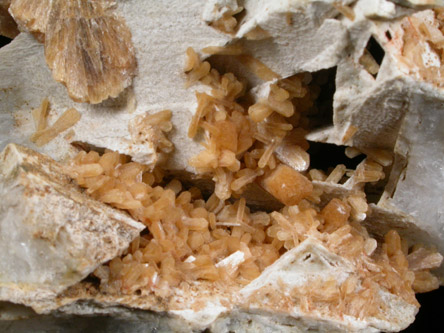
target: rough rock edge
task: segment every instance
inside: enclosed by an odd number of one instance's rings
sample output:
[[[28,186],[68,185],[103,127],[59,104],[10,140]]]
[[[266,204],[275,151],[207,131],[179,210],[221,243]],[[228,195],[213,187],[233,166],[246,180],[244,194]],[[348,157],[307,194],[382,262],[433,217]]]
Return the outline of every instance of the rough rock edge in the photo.
[[[24,206],[23,217],[27,220],[15,222],[23,224],[23,229],[18,231],[26,246],[35,247],[37,243],[40,250],[51,249],[42,259],[51,262],[45,263],[53,268],[42,277],[35,277],[27,274],[18,278],[11,272],[9,279],[3,273],[0,285],[0,299],[24,304],[51,299],[59,292],[84,278],[99,265],[121,254],[129,244],[146,226],[135,221],[126,214],[92,199],[81,191],[64,171],[64,167],[49,158],[17,145],[9,144],[0,155],[1,166],[0,177],[5,187],[12,186],[21,190],[23,194],[11,200],[21,200],[16,205],[26,205],[27,200],[31,200],[30,204],[35,212],[29,213]],[[26,263],[32,267],[39,256],[29,256]],[[64,251],[66,256],[61,255],[58,251]],[[6,200],[5,205],[11,202]]]
[[[357,17],[354,22],[348,22],[348,28],[353,42],[349,57],[342,59],[338,66],[336,81],[337,89],[334,96],[334,115],[332,127],[313,132],[308,135],[309,140],[363,148],[385,149],[394,152],[394,162],[388,178],[388,182],[378,203],[373,210],[375,215],[384,220],[387,224],[365,222],[370,232],[379,236],[382,230],[395,229],[412,244],[417,241],[436,246],[440,253],[444,254],[442,207],[440,184],[444,181],[439,165],[444,158],[437,142],[441,140],[439,126],[444,120],[440,112],[444,98],[444,90],[416,76],[414,70],[402,63],[403,31],[398,17],[392,21],[368,21],[365,16],[365,1],[360,0],[355,6]],[[372,77],[358,61],[370,36],[374,38],[384,50],[385,54],[376,77]],[[350,141],[344,142],[343,138],[350,125],[359,128]],[[431,200],[418,200],[418,196],[410,195],[411,191],[420,189],[430,196]],[[435,272],[444,284],[444,264]],[[336,191],[345,192],[351,190],[341,185],[336,185]],[[409,8],[405,14],[411,15],[416,12]],[[415,15],[427,15],[428,9]],[[373,221],[374,217],[369,216],[369,221]]]

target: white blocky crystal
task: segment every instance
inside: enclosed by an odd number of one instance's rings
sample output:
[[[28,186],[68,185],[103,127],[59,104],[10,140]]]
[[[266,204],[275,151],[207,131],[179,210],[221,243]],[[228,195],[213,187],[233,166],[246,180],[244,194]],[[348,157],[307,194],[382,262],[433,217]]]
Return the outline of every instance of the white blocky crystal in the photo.
[[[300,290],[309,289],[313,283],[317,283],[321,280],[326,282],[333,278],[338,285],[344,282],[348,278],[357,274],[357,268],[346,259],[331,252],[316,240],[308,238],[298,246],[282,255],[277,261],[265,269],[261,275],[241,290],[242,295],[250,313],[261,312],[267,312],[267,299],[255,297],[263,289],[272,291],[288,297],[295,288]],[[309,314],[303,310],[301,304],[295,306],[290,310],[282,311],[281,315],[288,316],[300,321],[300,330],[305,331],[309,326],[321,331],[331,331],[329,330],[376,332],[380,330],[389,331],[398,331],[406,327],[412,322],[418,310],[416,306],[409,304],[400,298],[381,288],[378,292],[381,298],[386,300],[387,307],[382,316],[374,317],[355,318],[348,315],[335,315],[334,311],[327,314],[313,304]],[[274,315],[269,313],[270,318]],[[306,327],[302,326],[305,322]]]
[[[81,280],[94,270],[99,265],[122,253],[145,226],[135,221],[126,214],[94,200],[83,194],[59,164],[44,156],[21,146],[9,144],[0,155],[0,195],[2,199],[0,203],[0,299],[25,304],[53,297],[58,293]]]
[[[339,12],[335,9],[333,1],[303,1],[299,0],[285,1],[264,0],[260,1],[248,0],[241,3],[243,4],[245,16],[239,19],[237,31],[232,42],[241,45],[247,54],[262,62],[278,77],[285,78],[304,71],[313,72],[336,66],[346,54],[346,49],[350,42],[346,26],[338,18]],[[222,56],[214,56],[209,59],[215,67],[247,79],[253,86],[261,84],[262,80],[250,72],[239,60]],[[336,2],[345,5],[352,3],[350,0]],[[218,8],[217,3],[222,1],[216,1],[215,7]]]
[[[335,17],[339,14],[333,5],[333,1],[303,1],[299,0],[287,1],[281,1],[265,0],[261,1],[247,0],[244,4],[246,15],[242,22],[236,35],[237,38],[242,38],[242,45],[255,57],[261,61],[280,76],[287,77],[300,72],[307,71],[312,72],[327,68],[334,67],[345,54],[345,48],[348,44],[347,28]],[[248,33],[252,31],[259,27],[267,32],[269,38],[254,40],[248,37]],[[353,1],[338,1],[343,5],[347,5]]]

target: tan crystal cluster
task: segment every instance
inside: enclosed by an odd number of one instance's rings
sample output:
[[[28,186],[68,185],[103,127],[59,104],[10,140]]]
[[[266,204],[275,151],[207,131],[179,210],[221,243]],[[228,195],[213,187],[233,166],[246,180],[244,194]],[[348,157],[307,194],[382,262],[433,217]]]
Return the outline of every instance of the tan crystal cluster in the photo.
[[[194,138],[200,128],[205,131],[204,150],[189,161],[201,174],[211,174],[216,185],[215,193],[219,199],[225,200],[231,197],[232,193],[240,195],[247,185],[252,183],[257,179],[263,179],[264,187],[284,203],[289,205],[296,204],[306,196],[310,195],[312,190],[311,185],[305,177],[297,172],[307,170],[309,163],[309,157],[306,151],[308,144],[304,137],[306,130],[299,126],[301,114],[312,105],[313,94],[309,94],[300,76],[278,81],[269,85],[267,95],[248,107],[248,112],[237,100],[245,95],[245,84],[241,82],[231,73],[221,75],[206,62],[201,62],[197,54],[192,49],[187,49],[188,58],[185,70],[188,74],[190,83],[200,81],[211,88],[211,94],[203,93],[196,93],[198,106],[190,124],[188,132],[189,137]],[[302,192],[298,198],[284,198],[290,194],[283,192],[275,186],[276,178],[287,179],[288,184],[294,181],[294,187]],[[262,78],[269,77],[270,72],[275,77],[279,77],[258,60],[250,57],[257,64],[255,74]],[[281,158],[292,168],[283,165],[277,168]],[[300,99],[295,103],[298,108],[297,112],[291,99]],[[291,188],[287,192],[295,192]]]
[[[444,87],[443,74],[444,76],[444,70],[441,65],[444,60],[444,10],[441,8],[433,11],[425,12],[410,16],[404,19],[402,23],[403,32],[402,39],[403,44],[401,60],[411,69],[412,74],[416,75],[423,80],[434,84],[439,87]]]
[[[266,87],[266,97],[254,97],[252,102],[237,103],[245,95],[245,86],[231,73],[222,75],[206,62],[202,62],[192,49],[188,49],[186,69],[190,84],[199,81],[211,87],[211,93],[196,93],[198,104],[187,134],[192,138],[203,130],[205,150],[189,161],[202,174],[213,176],[216,191],[205,201],[199,189],[183,190],[180,180],[172,179],[163,187],[158,185],[163,181],[158,169],[153,175],[140,165],[132,162],[120,165],[122,157],[112,151],[100,156],[96,152],[82,153],[75,159],[73,168],[77,181],[92,195],[118,208],[127,209],[133,217],[146,225],[150,232],[133,241],[126,255],[98,268],[93,274],[101,280],[100,293],[113,295],[134,293],[169,297],[175,294],[174,288],[182,289],[185,284],[211,280],[220,292],[257,284],[264,271],[286,252],[297,247],[307,239],[316,239],[330,251],[352,262],[359,272],[340,283],[336,278],[313,280],[303,288],[297,286],[287,292],[285,286],[262,288],[240,303],[258,304],[272,311],[278,307],[289,309],[297,305],[306,313],[316,309],[329,315],[348,315],[358,318],[375,317],[385,320],[386,302],[377,291],[382,288],[413,305],[418,305],[413,291],[422,292],[438,288],[439,280],[428,271],[439,266],[443,258],[435,250],[417,246],[410,249],[394,230],[388,232],[381,246],[358,223],[369,209],[362,189],[366,182],[377,182],[385,177],[383,169],[391,164],[391,156],[384,151],[368,149],[368,157],[353,171],[340,164],[327,175],[316,169],[308,170],[309,158],[305,150],[309,147],[303,135],[310,127],[303,114],[314,104],[308,92],[316,90],[303,83],[301,76],[283,80],[278,78]],[[282,210],[269,213],[261,211],[251,212],[243,198],[230,205],[225,200],[242,194],[246,186],[255,181],[286,206]],[[336,184],[345,178],[353,190],[346,196],[331,199],[326,205],[321,205],[323,189],[312,185],[312,180]],[[260,65],[255,74],[263,78],[262,72],[273,72],[253,57]],[[217,48],[217,54],[233,54],[231,49]],[[295,125],[298,135],[295,139],[288,135]],[[348,149],[348,156],[359,154],[358,150]],[[90,174],[92,166],[98,169]],[[235,56],[242,52],[236,49]]]
[[[261,99],[246,110],[235,101],[245,92],[242,83],[231,74],[221,75],[207,64],[201,62],[193,50],[188,50],[188,61],[186,69],[192,80],[201,80],[212,87],[211,95],[197,92],[198,106],[189,128],[189,135],[194,137],[199,128],[204,129],[207,149],[191,160],[191,164],[213,176],[216,184],[214,194],[204,201],[199,189],[182,190],[182,184],[176,178],[161,188],[162,176],[157,169],[153,174],[140,164],[129,161],[115,152],[107,152],[101,156],[96,152],[80,153],[73,162],[72,171],[75,178],[94,197],[115,207],[128,210],[133,217],[147,225],[149,233],[136,239],[132,244],[127,255],[110,262],[109,267],[101,267],[95,273],[101,280],[105,291],[132,293],[138,290],[152,291],[166,296],[183,281],[206,280],[212,281],[225,280],[245,284],[257,277],[285,251],[292,249],[309,237],[322,240],[329,249],[353,261],[362,260],[361,255],[371,257],[378,245],[357,222],[360,215],[368,210],[362,186],[364,182],[375,182],[384,178],[383,165],[369,159],[362,162],[355,171],[349,172],[349,181],[354,184],[355,192],[344,199],[334,198],[323,208],[318,205],[321,201],[322,190],[315,191],[310,178],[337,184],[346,174],[346,166],[338,165],[328,176],[313,168],[306,176],[274,158],[276,148],[284,139],[293,126],[282,117],[282,109],[286,109],[285,117],[295,116],[294,103],[284,103],[296,94],[304,98],[306,90],[299,78],[271,84],[268,100]],[[384,273],[373,281],[411,302],[415,302],[412,283],[420,290],[437,288],[438,280],[426,271],[419,274],[416,282],[414,272],[409,271],[406,257],[408,253],[407,242],[401,250],[401,240],[394,230],[386,234],[386,242],[372,264],[382,266],[376,269],[363,268],[370,276],[376,272],[395,270],[395,276]],[[243,197],[232,205],[225,202],[233,193],[241,194],[245,185],[253,183],[256,179],[265,189],[286,206],[279,212],[250,212]],[[255,112],[259,105],[267,108],[265,116],[258,116]],[[299,145],[287,143],[286,149],[305,151]],[[384,156],[373,151],[373,155],[385,165]],[[236,255],[241,257],[233,263],[228,259]],[[430,265],[427,269],[439,266],[439,260]],[[308,143],[301,137],[302,145],[307,149]],[[360,308],[354,310],[354,316],[364,309]],[[292,96],[280,84],[293,92]],[[292,156],[284,150],[282,156]]]
[[[34,142],[38,147],[45,145],[51,141],[61,133],[72,127],[74,125],[81,119],[81,115],[76,109],[72,108],[65,111],[51,126],[47,126],[47,118],[48,114],[49,102],[46,97],[42,102],[39,108],[32,110],[32,115],[34,120],[36,131],[30,138],[30,141]]]
[[[360,275],[351,277],[341,284],[334,279],[313,284],[305,291],[298,288],[291,292],[289,299],[275,293],[276,298],[269,299],[270,304],[285,304],[290,307],[296,299],[309,311],[309,304],[323,303],[332,308],[339,307],[338,314],[347,314],[357,317],[378,316],[384,301],[376,296],[376,289],[382,287],[416,305],[412,286],[423,291],[437,287],[437,279],[427,271],[439,265],[442,258],[433,251],[417,248],[410,254],[395,231],[388,232],[384,245],[377,251],[377,242],[350,217],[353,208],[355,217],[367,210],[364,192],[358,193],[343,200],[333,199],[321,210],[318,205],[322,192],[317,193],[318,198],[309,198],[313,193],[313,186],[308,178],[284,164],[267,165],[267,174],[262,181],[264,188],[288,206],[279,212],[249,212],[244,197],[233,204],[224,203],[231,195],[220,198],[217,180],[215,192],[206,202],[197,188],[182,191],[182,184],[175,178],[164,187],[156,186],[163,180],[158,171],[151,175],[142,165],[129,161],[113,151],[100,156],[97,152],[80,153],[73,162],[72,171],[79,184],[85,187],[92,196],[115,207],[128,210],[133,217],[147,225],[149,233],[134,240],[125,256],[112,260],[108,265],[99,267],[94,273],[101,280],[100,291],[106,294],[152,293],[165,298],[182,284],[202,280],[217,282],[222,290],[233,284],[243,286],[255,279],[284,252],[292,249],[308,238],[318,239],[331,251],[350,260],[359,267]],[[204,163],[195,163],[217,176],[217,168],[230,170],[230,165],[239,170],[241,163],[236,157],[248,150],[253,143],[254,133],[243,134],[237,130],[255,126],[250,115],[235,100],[243,89],[242,84],[232,75],[221,76],[210,68],[198,75],[200,79],[211,82],[214,96],[197,94],[199,104],[188,133],[196,132],[200,126],[209,133],[208,138],[213,141],[214,152],[228,150],[232,155],[234,161],[211,168]],[[383,166],[370,160],[362,163],[354,173],[353,180],[356,184],[376,181],[384,177]],[[309,177],[335,182],[341,180],[346,171],[345,166],[338,166],[327,176],[317,170],[311,170]],[[415,274],[410,270],[406,257],[415,258],[421,252],[427,253],[422,259],[423,270]],[[249,144],[238,152],[238,138],[248,138]],[[196,61],[189,71],[193,75],[202,68],[202,63]],[[236,108],[242,123],[237,128],[232,116]],[[213,161],[220,163],[223,159],[215,157]],[[196,55],[189,49],[188,54]],[[261,299],[260,295],[251,300]],[[214,121],[218,115],[222,119]],[[203,154],[211,154],[205,149]],[[217,104],[224,107],[216,109]],[[429,259],[433,264],[426,264]]]
[[[9,11],[20,27],[29,31],[45,44],[45,55],[46,61],[53,74],[54,79],[64,84],[67,88],[69,96],[74,100],[80,102],[99,103],[110,97],[116,97],[131,84],[136,68],[135,52],[131,40],[131,33],[124,21],[112,12],[114,1],[105,0],[80,2],[75,0],[38,1],[26,0],[12,0]]]
[[[307,198],[319,204],[324,190],[319,186],[314,188],[310,180],[314,180],[334,184],[343,182],[352,189],[351,193],[358,201],[351,199],[355,217],[368,211],[363,190],[364,183],[375,182],[385,178],[383,169],[392,163],[391,155],[380,149],[365,149],[368,158],[358,165],[357,170],[347,170],[344,164],[338,165],[327,175],[321,170],[309,169],[310,160],[307,151],[309,145],[304,136],[309,132],[311,124],[308,116],[317,112],[314,103],[320,88],[317,84],[303,84],[304,76],[300,75],[285,79],[281,79],[266,66],[258,60],[248,56],[261,66],[254,73],[265,81],[269,79],[269,73],[273,73],[275,80],[265,86],[266,94],[260,93],[253,97],[253,103],[243,102],[242,106],[236,101],[245,95],[245,86],[230,73],[221,76],[217,70],[211,68],[208,62],[201,62],[195,52],[189,49],[186,70],[191,84],[197,80],[212,87],[211,94],[196,93],[198,105],[188,131],[189,137],[194,137],[200,128],[205,132],[203,145],[206,149],[189,161],[200,173],[212,176],[215,186],[215,194],[219,199],[226,200],[233,194],[239,197],[249,184],[257,183],[282,203],[289,206],[298,204],[302,199]],[[350,158],[360,154],[358,150],[351,148],[347,151]],[[347,141],[354,133],[350,133]]]
[[[438,280],[428,271],[439,266],[443,258],[435,250],[417,246],[410,249],[394,230],[386,233],[384,242],[379,245],[351,215],[354,196],[342,200],[335,198],[322,208],[312,201],[304,199],[297,204],[286,206],[278,212],[250,211],[243,197],[231,205],[213,194],[206,201],[198,188],[183,189],[181,182],[176,179],[170,180],[163,186],[162,174],[157,171],[150,173],[143,166],[113,152],[106,152],[101,156],[95,152],[81,152],[70,167],[77,181],[92,196],[115,207],[125,209],[137,220],[145,224],[149,232],[144,232],[132,242],[125,254],[96,269],[93,274],[100,279],[100,286],[94,297],[112,299],[121,295],[148,297],[153,294],[164,299],[172,297],[197,284],[207,287],[206,281],[213,283],[213,294],[226,293],[230,302],[246,308],[258,306],[272,312],[278,309],[290,312],[295,305],[304,313],[318,311],[332,317],[347,315],[360,319],[373,317],[388,321],[386,300],[378,290],[383,289],[417,307],[414,292],[424,292],[438,287]],[[266,286],[251,294],[247,291],[260,281],[270,265],[290,251],[297,250],[307,240],[316,242],[353,265],[356,272],[343,281],[337,276],[315,279],[306,284],[287,291],[285,285]],[[236,291],[243,289],[248,296],[239,300],[236,296]],[[288,184],[288,178],[279,178],[280,185]],[[171,304],[160,306],[164,310],[175,307]],[[193,311],[198,311],[198,307],[190,300]]]
[[[130,244],[127,255],[111,260],[109,265],[98,268],[94,274],[101,279],[101,290],[106,293],[117,293],[131,294],[137,291],[152,292],[166,298],[181,282],[188,282],[201,279],[223,283],[234,282],[243,286],[256,278],[284,252],[297,246],[308,237],[318,239],[329,249],[362,267],[361,283],[365,278],[370,289],[365,293],[372,294],[371,285],[375,283],[402,297],[408,302],[416,304],[412,287],[416,275],[410,271],[407,258],[421,258],[413,267],[433,268],[440,264],[440,256],[435,252],[419,247],[413,249],[413,253],[408,254],[408,249],[395,231],[389,232],[382,247],[377,250],[377,242],[361,227],[350,219],[351,206],[344,201],[333,198],[322,210],[309,201],[303,200],[297,205],[287,206],[279,212],[250,212],[243,198],[232,204],[225,203],[214,194],[205,201],[198,189],[183,190],[179,180],[173,179],[164,187],[156,185],[162,181],[160,173],[147,173],[142,165],[129,161],[115,152],[107,152],[101,156],[95,152],[79,153],[71,167],[77,181],[82,186],[94,197],[117,208],[126,209],[134,218],[147,226],[149,233],[143,234]],[[415,282],[420,290],[437,288],[435,277],[432,282],[422,285],[420,280]],[[358,281],[348,281],[344,287],[351,293],[356,288]],[[363,311],[372,311],[370,306],[367,310],[362,303],[360,308],[353,309],[354,316]],[[287,183],[285,177],[280,184]],[[422,277],[429,273],[423,271]],[[237,256],[238,260],[229,260]]]
[[[152,114],[146,113],[136,117],[129,123],[129,130],[133,144],[144,146],[145,145],[151,145],[155,152],[155,161],[152,166],[161,164],[166,161],[168,154],[172,152],[174,148],[173,143],[168,139],[167,134],[172,130],[173,126],[171,122],[172,112],[169,110],[164,110]]]

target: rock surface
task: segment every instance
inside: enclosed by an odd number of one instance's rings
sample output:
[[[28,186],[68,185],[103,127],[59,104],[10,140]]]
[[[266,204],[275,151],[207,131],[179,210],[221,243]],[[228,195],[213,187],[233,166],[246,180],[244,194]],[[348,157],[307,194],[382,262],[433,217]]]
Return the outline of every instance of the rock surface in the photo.
[[[348,33],[345,25],[337,18],[339,13],[331,1],[267,1],[247,1],[243,1],[244,15],[239,21],[233,36],[233,42],[243,47],[248,55],[235,58],[229,58],[221,56],[212,56],[209,61],[217,68],[227,72],[232,72],[239,77],[247,78],[252,86],[258,85],[264,81],[280,77],[285,78],[301,72],[313,72],[336,66],[345,55],[349,40]],[[250,56],[266,65],[271,71],[271,77],[253,75],[248,65],[251,61]],[[210,1],[206,7],[206,11],[210,11],[210,8],[219,8],[224,1]],[[336,2],[342,5],[347,5],[353,2],[348,0]],[[209,17],[204,17],[208,21],[212,22]],[[215,14],[213,20],[219,18]],[[238,8],[232,4],[232,8]]]
[[[334,66],[338,63],[348,42],[347,33],[343,24],[334,18],[338,13],[329,2],[317,1],[307,4],[297,1],[289,7],[283,3],[267,2],[263,4],[269,11],[258,10],[254,2],[245,3],[247,15],[238,28],[236,36],[220,32],[210,26],[203,19],[203,12],[212,6],[204,1],[174,1],[168,4],[159,3],[149,7],[141,0],[134,0],[119,3],[115,14],[122,16],[131,31],[138,65],[138,72],[132,87],[115,99],[108,100],[95,106],[73,102],[62,86],[53,80],[44,59],[44,48],[29,35],[23,34],[0,51],[0,72],[2,76],[0,101],[6,129],[2,133],[13,135],[15,141],[35,147],[27,141],[33,130],[30,109],[36,108],[46,96],[50,102],[50,118],[56,118],[65,109],[74,107],[82,113],[82,119],[74,129],[74,135],[67,139],[60,136],[40,150],[59,161],[72,154],[69,142],[78,141],[98,147],[103,147],[133,156],[136,161],[146,164],[156,164],[155,143],[139,144],[132,139],[128,127],[132,119],[145,112],[152,113],[166,109],[172,110],[174,129],[170,137],[176,148],[166,165],[168,169],[194,171],[187,164],[189,159],[202,149],[196,142],[187,138],[188,125],[196,105],[194,90],[204,88],[198,87],[185,89],[186,80],[182,71],[185,61],[185,51],[189,46],[199,51],[209,46],[222,46],[239,40],[252,56],[263,62],[280,76],[286,77],[305,70],[313,71]],[[258,25],[268,30],[273,39],[249,40],[246,35]],[[237,64],[244,75],[254,77],[243,64]],[[295,41],[301,39],[307,43],[295,42],[288,44],[288,40]],[[271,40],[275,46],[271,50],[268,44]],[[318,38],[313,40],[313,29]],[[331,45],[326,40],[338,41]],[[15,125],[14,132],[8,129]],[[222,63],[228,63],[226,56]],[[22,54],[18,60],[16,54]]]
[[[355,45],[351,56],[342,60],[338,66],[334,99],[334,114],[332,127],[308,134],[311,140],[358,147],[364,150],[368,148],[380,148],[395,152],[395,162],[390,174],[388,184],[377,206],[384,211],[390,211],[398,217],[398,221],[394,223],[393,216],[387,218],[387,225],[397,228],[412,243],[418,237],[424,242],[433,244],[444,254],[444,220],[442,216],[443,201],[440,194],[444,180],[440,165],[444,157],[441,147],[443,140],[439,127],[444,120],[441,110],[444,104],[444,92],[439,76],[426,79],[420,74],[424,72],[421,66],[439,72],[443,66],[432,49],[421,55],[423,64],[406,60],[403,54],[405,30],[399,20],[392,23],[372,23],[366,20],[361,12],[357,11],[357,19],[349,28]],[[364,47],[372,36],[383,49],[383,59],[375,78],[360,62]],[[416,19],[432,22],[434,15],[430,9],[413,15]],[[357,128],[356,132],[350,140],[343,141],[349,128]],[[377,228],[368,223],[369,230],[380,234]],[[438,271],[442,281],[444,270],[444,265]],[[356,7],[363,9],[362,0]],[[426,59],[435,59],[434,63]],[[418,43],[428,43],[418,40]]]
[[[0,194],[2,198],[0,205],[0,246],[1,250],[0,271],[0,299],[25,304],[53,297],[62,290],[84,278],[100,264],[105,262],[120,254],[144,227],[125,214],[91,199],[72,183],[70,179],[59,164],[44,156],[17,145],[9,144],[0,156]]]

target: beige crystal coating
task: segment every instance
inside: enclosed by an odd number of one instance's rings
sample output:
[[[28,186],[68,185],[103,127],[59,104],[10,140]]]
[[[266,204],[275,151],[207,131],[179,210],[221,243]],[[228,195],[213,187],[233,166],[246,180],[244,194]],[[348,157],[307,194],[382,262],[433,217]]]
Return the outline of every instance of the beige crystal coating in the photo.
[[[18,0],[12,2],[10,10],[15,19],[20,25],[36,35],[45,45],[45,55],[46,61],[53,74],[54,79],[65,85],[71,98],[76,101],[97,104],[110,97],[116,97],[127,87],[131,84],[136,68],[136,61],[134,48],[132,44],[130,31],[122,19],[113,14],[111,8],[114,2],[108,0],[79,2],[74,0],[36,1]]]

